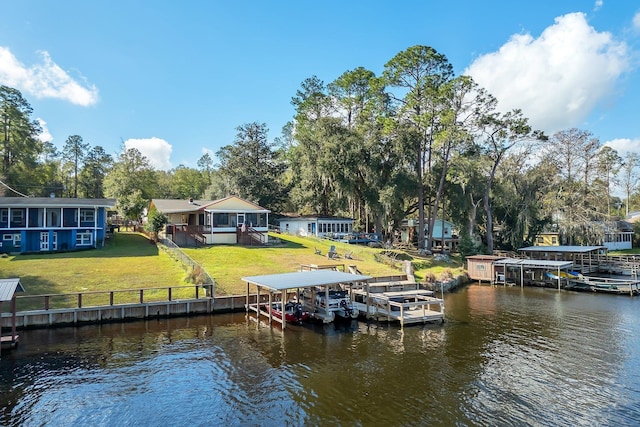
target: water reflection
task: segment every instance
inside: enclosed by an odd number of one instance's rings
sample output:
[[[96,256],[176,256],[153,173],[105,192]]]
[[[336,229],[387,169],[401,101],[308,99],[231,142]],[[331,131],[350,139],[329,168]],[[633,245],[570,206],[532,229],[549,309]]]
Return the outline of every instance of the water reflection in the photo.
[[[283,331],[262,326],[240,314],[59,329],[23,331],[19,350],[3,353],[0,363],[0,425],[187,425],[566,425],[639,425],[640,377],[632,355],[639,354],[638,299],[559,292],[550,290],[472,286],[446,297],[447,321],[444,325],[425,325],[403,328],[383,323],[350,322],[321,325],[292,326]]]

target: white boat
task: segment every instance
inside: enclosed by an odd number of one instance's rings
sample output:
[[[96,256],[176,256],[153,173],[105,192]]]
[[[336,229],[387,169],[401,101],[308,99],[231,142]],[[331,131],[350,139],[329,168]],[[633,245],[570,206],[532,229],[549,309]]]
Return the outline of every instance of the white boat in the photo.
[[[305,308],[312,312],[316,317],[322,320],[326,323],[332,322],[336,317],[344,319],[357,319],[359,312],[351,300],[348,290],[338,289],[329,289],[320,287],[304,289],[303,298],[305,302]]]

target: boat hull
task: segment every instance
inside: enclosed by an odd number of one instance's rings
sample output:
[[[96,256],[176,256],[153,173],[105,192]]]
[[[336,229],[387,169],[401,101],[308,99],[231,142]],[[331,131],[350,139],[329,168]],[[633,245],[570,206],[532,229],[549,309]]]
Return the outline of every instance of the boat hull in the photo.
[[[288,303],[285,306],[284,315],[286,323],[296,324],[300,324],[306,321],[310,318],[310,313],[302,308],[302,304]],[[282,320],[283,314],[280,303],[275,303],[272,305],[271,312],[272,316]]]

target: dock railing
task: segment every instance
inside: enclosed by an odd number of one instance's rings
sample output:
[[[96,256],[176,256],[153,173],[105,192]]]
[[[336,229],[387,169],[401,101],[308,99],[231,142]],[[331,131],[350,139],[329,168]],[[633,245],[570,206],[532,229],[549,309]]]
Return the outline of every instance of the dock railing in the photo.
[[[214,288],[210,283],[206,285],[186,285],[152,288],[142,288],[101,291],[87,291],[72,293],[58,294],[16,295],[16,305],[17,311],[68,309],[75,309],[95,307],[111,307],[132,304],[138,304],[164,302],[173,302],[181,300],[197,300],[212,297]]]
[[[166,238],[159,238],[158,241],[160,249],[164,250],[171,257],[181,262],[185,269],[190,268],[197,268],[202,274],[204,278],[204,285],[213,285],[213,291],[211,295],[214,295],[215,291],[215,281],[202,266],[183,252],[180,247],[170,240]]]

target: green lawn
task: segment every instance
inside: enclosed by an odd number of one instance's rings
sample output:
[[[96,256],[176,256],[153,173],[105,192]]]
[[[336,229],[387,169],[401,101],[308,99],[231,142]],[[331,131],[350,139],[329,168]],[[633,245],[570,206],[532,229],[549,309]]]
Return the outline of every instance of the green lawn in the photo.
[[[610,255],[639,255],[640,253],[640,248],[634,248],[625,250],[611,251],[607,253]]]
[[[180,263],[149,242],[145,236],[134,233],[116,232],[103,249],[76,252],[9,256],[0,259],[0,278],[19,277],[26,290],[26,295],[58,294],[70,294],[83,292],[165,287],[187,285],[185,281],[187,274]],[[202,265],[216,282],[216,295],[244,294],[246,290],[242,277],[247,276],[298,271],[302,263],[322,265],[330,264],[355,265],[364,274],[374,276],[397,275],[403,273],[398,269],[392,267],[389,262],[379,262],[383,250],[320,239],[281,235],[283,244],[270,247],[246,247],[234,245],[218,245],[201,248],[184,249],[185,253]],[[461,263],[454,258],[451,264],[436,263],[428,259],[414,259],[403,253],[399,258],[412,259],[417,279],[422,280],[427,275],[439,276],[444,269],[452,270],[454,275],[459,274]],[[84,296],[83,303],[94,305],[93,300],[101,304],[108,304],[108,292],[98,295]],[[328,260],[326,255],[331,245],[335,245],[340,258],[336,260]],[[193,287],[174,294],[174,298],[192,297],[193,291]],[[122,303],[124,297],[135,301],[136,291],[127,296],[123,293],[117,293],[116,303]],[[159,291],[157,299],[166,298],[165,291]],[[60,304],[71,306],[74,302],[74,295],[69,301]],[[352,252],[352,259],[345,259],[346,252]],[[323,255],[315,255],[315,248],[319,249]]]
[[[134,288],[147,288],[186,285],[184,279],[186,275],[181,265],[155,246],[149,243],[148,239],[142,235],[133,233],[115,233],[104,248],[77,252],[22,255],[13,255],[0,259],[0,278],[19,277],[28,295],[74,293],[74,292],[115,290]]]
[[[376,261],[376,254],[380,254],[384,250],[330,241],[325,239],[307,238],[285,235],[279,235],[284,244],[270,247],[246,247],[234,245],[218,245],[199,248],[183,249],[189,256],[202,265],[216,282],[216,294],[222,295],[241,294],[246,293],[246,285],[240,277],[267,274],[273,274],[297,271],[302,264],[323,264],[356,265],[359,271],[367,275],[376,276],[397,275],[403,272],[387,264]],[[433,263],[432,261],[414,259],[414,265],[420,267],[415,271],[417,279],[423,279],[428,272],[437,277],[446,269],[454,270],[454,274],[461,272],[459,268],[461,263],[455,260],[450,264]],[[331,245],[335,246],[340,258],[336,260],[328,260],[326,255]],[[352,252],[352,259],[344,259],[344,253]],[[320,250],[322,255],[315,254],[315,248]]]

